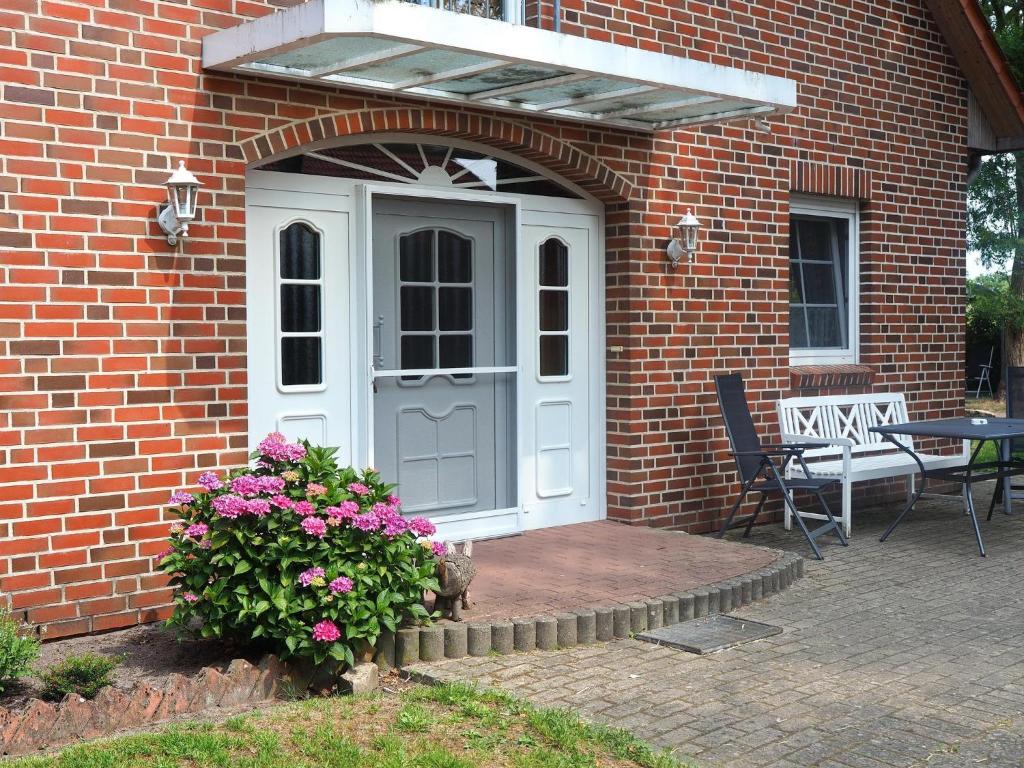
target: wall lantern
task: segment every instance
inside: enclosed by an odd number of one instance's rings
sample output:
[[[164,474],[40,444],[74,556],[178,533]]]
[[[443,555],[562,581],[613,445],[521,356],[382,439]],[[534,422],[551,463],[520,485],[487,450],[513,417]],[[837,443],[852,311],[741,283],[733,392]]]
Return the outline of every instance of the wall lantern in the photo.
[[[172,246],[176,245],[179,237],[187,237],[189,223],[195,219],[197,211],[196,203],[198,190],[202,183],[186,168],[183,159],[178,167],[165,183],[168,194],[168,202],[159,205],[157,219],[159,225],[163,232],[167,234],[167,243]]]
[[[700,222],[692,213],[688,207],[685,214],[675,225],[675,236],[668,245],[667,254],[673,268],[677,267],[682,257],[686,255],[689,262],[693,262],[697,246],[698,233],[700,226]]]

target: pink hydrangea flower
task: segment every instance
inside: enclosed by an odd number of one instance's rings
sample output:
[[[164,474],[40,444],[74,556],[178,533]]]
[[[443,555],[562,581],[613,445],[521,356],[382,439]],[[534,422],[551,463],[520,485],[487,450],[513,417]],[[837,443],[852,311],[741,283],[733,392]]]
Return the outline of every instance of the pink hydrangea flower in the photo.
[[[383,524],[383,535],[389,539],[393,539],[409,531],[409,523],[401,515],[393,514],[382,518]]]
[[[436,526],[426,519],[421,517],[417,517],[409,521],[409,530],[418,536],[428,537],[436,534]]]
[[[186,536],[194,538],[200,538],[209,532],[209,526],[204,523],[197,523],[189,526],[185,531]]]
[[[231,488],[233,492],[244,496],[252,496],[260,493],[277,494],[285,488],[285,481],[282,477],[272,476],[243,475],[231,480]]]
[[[354,494],[361,496],[370,495],[370,489],[366,485],[356,482],[348,484],[347,489]]]
[[[352,525],[357,529],[368,532],[376,530],[380,525],[380,521],[377,515],[371,512],[364,514],[355,516],[352,520]]]
[[[351,519],[357,516],[359,512],[359,506],[357,502],[351,500],[347,500],[340,503],[338,506],[328,507],[326,511],[329,516],[343,520],[346,519]]]
[[[443,542],[439,541],[434,541],[432,544],[432,549],[436,557],[443,558],[447,553],[446,546]]]
[[[278,432],[274,432],[267,436],[257,447],[258,452],[264,457],[278,462],[287,461],[297,461],[306,456],[306,448],[300,444],[288,443],[284,435]]]
[[[313,626],[312,635],[313,640],[320,642],[333,642],[337,640],[341,637],[341,633],[337,626],[330,620],[325,619]]]
[[[353,588],[354,584],[351,578],[340,576],[330,582],[329,587],[330,591],[335,594],[340,594],[350,592]]]
[[[207,550],[212,548],[212,540],[208,539],[204,539],[199,542],[199,547],[202,549]]]
[[[301,516],[305,517],[316,513],[316,506],[309,501],[303,500],[298,502],[293,503],[292,507],[295,513]]]
[[[303,572],[299,576],[299,582],[305,587],[315,584],[318,586],[322,586],[324,584],[325,572],[323,568],[319,567],[312,567]],[[317,580],[319,580],[319,584],[316,584]]]
[[[177,491],[171,495],[168,503],[172,505],[186,505],[194,502],[194,496],[190,493],[181,491]]]
[[[174,553],[174,548],[172,547],[164,550],[155,555],[155,560],[158,564],[164,559]]]
[[[169,529],[170,535],[175,535],[182,532],[184,529],[184,525],[181,521],[176,521],[171,524]]]
[[[182,594],[182,598],[189,603],[193,603],[198,602],[200,598],[196,595],[189,591],[187,591]]]
[[[261,498],[257,498],[246,501],[247,513],[256,517],[264,517],[270,513],[270,503],[267,499]]]
[[[326,534],[327,528],[325,521],[320,517],[307,517],[301,521],[301,528],[309,535],[319,538],[323,538]]]
[[[294,503],[292,500],[285,496],[279,494],[273,496],[270,501],[274,505],[282,509],[289,509],[293,507]]]
[[[239,496],[231,494],[225,494],[214,499],[212,505],[217,514],[226,518],[233,519],[247,513],[249,510],[246,500]]]
[[[397,508],[401,506],[401,499],[394,495],[389,495],[387,498],[387,502],[394,507]]]
[[[311,498],[317,496],[327,494],[327,489],[324,485],[316,483],[308,483],[306,487],[306,495]]]
[[[197,483],[208,491],[218,490],[224,486],[217,474],[212,472],[205,472],[199,476]]]

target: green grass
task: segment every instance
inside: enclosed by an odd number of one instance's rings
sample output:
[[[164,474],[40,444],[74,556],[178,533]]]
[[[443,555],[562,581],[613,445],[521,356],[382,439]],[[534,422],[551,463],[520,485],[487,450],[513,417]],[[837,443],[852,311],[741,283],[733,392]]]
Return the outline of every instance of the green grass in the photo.
[[[433,687],[411,686],[396,694],[304,700],[219,722],[193,722],[147,733],[69,747],[54,755],[19,759],[4,764],[6,768],[359,768],[663,768],[678,768],[683,765],[667,753],[659,753],[624,730],[589,724],[569,711],[537,708],[502,692],[483,691],[459,683]]]

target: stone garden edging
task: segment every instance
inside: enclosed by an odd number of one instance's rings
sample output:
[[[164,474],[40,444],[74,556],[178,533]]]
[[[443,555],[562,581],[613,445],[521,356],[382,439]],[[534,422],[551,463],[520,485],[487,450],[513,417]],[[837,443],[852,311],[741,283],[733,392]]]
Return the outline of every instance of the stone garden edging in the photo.
[[[0,755],[25,755],[80,741],[108,736],[118,731],[135,729],[170,720],[181,715],[203,713],[218,708],[227,710],[248,707],[274,699],[291,678],[288,668],[273,655],[267,655],[256,666],[243,659],[233,659],[224,670],[206,666],[193,678],[172,672],[161,689],[143,681],[128,689],[106,686],[90,701],[72,693],[56,704],[33,698],[22,710],[14,711],[0,708]]]
[[[656,598],[624,604],[581,609],[552,615],[487,622],[448,622],[425,627],[402,628],[394,635],[389,633],[381,637],[375,659],[382,669],[407,667],[420,662],[435,662],[448,659],[539,650],[547,651],[628,637],[644,631],[714,614],[725,613],[786,589],[804,574],[804,559],[798,554],[785,552],[767,567],[713,584]]]

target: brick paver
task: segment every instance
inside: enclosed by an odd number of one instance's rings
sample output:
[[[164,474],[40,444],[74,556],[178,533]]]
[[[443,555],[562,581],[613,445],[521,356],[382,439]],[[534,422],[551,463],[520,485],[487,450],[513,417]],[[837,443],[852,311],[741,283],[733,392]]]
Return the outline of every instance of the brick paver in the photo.
[[[783,634],[703,658],[629,639],[552,653],[466,659],[415,668],[441,678],[465,678],[506,688],[542,704],[572,707],[594,720],[624,727],[659,746],[668,747],[704,766],[805,768],[809,766],[891,767],[1024,766],[1024,545],[1024,503],[1017,518],[998,515],[983,527],[990,556],[979,558],[969,524],[955,502],[927,499],[884,545],[876,538],[895,510],[855,513],[854,537],[848,550],[829,544],[824,562],[807,561],[805,577],[789,590],[736,614],[782,626]],[[755,543],[804,551],[800,537],[769,525],[752,534]]]
[[[464,613],[465,619],[473,621],[529,616],[657,597],[738,576],[764,567],[780,556],[777,551],[646,527],[631,527],[613,522],[595,522],[530,531],[524,535],[474,543],[473,557],[478,573],[471,586],[472,608]]]

